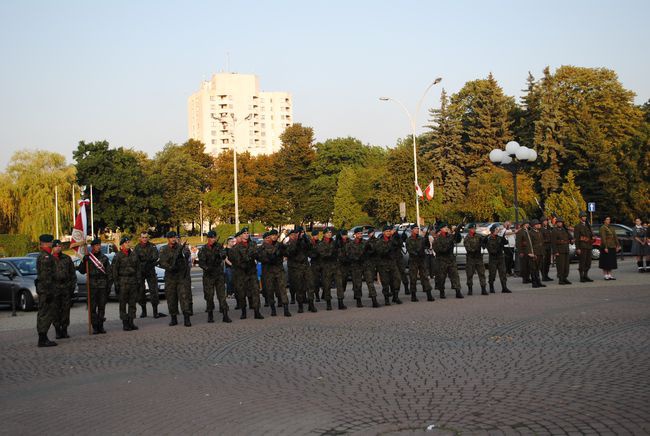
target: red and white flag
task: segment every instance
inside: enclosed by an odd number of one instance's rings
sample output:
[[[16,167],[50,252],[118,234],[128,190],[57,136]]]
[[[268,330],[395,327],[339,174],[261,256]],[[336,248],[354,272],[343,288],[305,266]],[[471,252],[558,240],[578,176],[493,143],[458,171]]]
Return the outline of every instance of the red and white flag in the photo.
[[[425,197],[424,196],[423,192],[420,187],[417,183],[416,181],[415,184],[416,194],[421,198]]]
[[[432,180],[425,190],[424,192],[428,201],[432,200],[432,199],[434,196],[434,187],[433,180]]]
[[[76,217],[74,227],[72,233],[72,239],[70,247],[76,251],[77,256],[82,258],[87,252],[86,236],[87,234],[87,226],[86,205],[91,202],[87,199],[82,199],[78,201],[79,207],[79,211]]]

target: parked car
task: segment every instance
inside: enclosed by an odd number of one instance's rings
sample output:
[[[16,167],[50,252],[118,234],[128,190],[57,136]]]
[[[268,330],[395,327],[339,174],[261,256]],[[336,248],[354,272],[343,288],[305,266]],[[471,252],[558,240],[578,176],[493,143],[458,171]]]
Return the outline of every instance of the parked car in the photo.
[[[621,255],[631,255],[631,251],[633,240],[633,229],[627,226],[620,224],[610,224],[610,227],[614,230],[621,245]],[[595,224],[591,226],[595,236],[599,235],[601,224]],[[594,244],[595,246],[600,247],[600,238],[598,237]]]
[[[36,276],[36,258],[32,257],[13,257],[0,259],[0,303],[11,304],[13,291],[15,297],[16,307],[24,311],[33,310],[38,304],[38,296],[36,292],[35,280]]]

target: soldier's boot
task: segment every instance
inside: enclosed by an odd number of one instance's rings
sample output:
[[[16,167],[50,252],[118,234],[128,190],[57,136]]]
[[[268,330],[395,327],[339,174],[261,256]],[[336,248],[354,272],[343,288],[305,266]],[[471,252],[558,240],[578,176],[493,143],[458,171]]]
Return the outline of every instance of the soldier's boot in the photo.
[[[429,290],[427,292],[426,290],[427,300],[428,301],[435,301],[434,296],[433,298],[432,292],[433,291]]]
[[[585,282],[593,282],[593,280],[592,279],[588,277],[588,273],[586,272],[585,271],[584,276]]]
[[[331,299],[326,301],[326,310],[331,311],[332,309]]]
[[[240,319],[245,319],[247,318],[247,314],[246,309],[244,306],[242,309],[241,307],[241,312]]]
[[[38,347],[46,347],[57,346],[57,343],[53,341],[50,341],[46,333],[39,333]]]
[[[417,302],[419,301],[416,295],[416,292],[414,288],[413,291],[411,293],[411,301],[413,302]]]
[[[390,298],[388,295],[384,295],[385,302],[385,306],[389,306],[391,305]]]
[[[445,291],[446,290],[442,289],[439,291],[439,295],[440,299],[446,299],[446,296]]]
[[[259,309],[259,308],[255,309],[254,310],[254,319],[264,319],[264,318],[261,313]]]
[[[123,331],[132,331],[132,329],[129,320],[122,320],[123,326]]]
[[[481,285],[481,295],[489,295],[489,294],[486,289],[486,286],[485,285]]]
[[[288,304],[284,304],[286,305],[283,305],[284,311],[284,316],[286,317],[290,317],[292,316],[289,310]]]
[[[304,311],[304,306],[302,302],[298,302],[298,313],[303,313]]]
[[[511,293],[511,290],[508,289],[507,284],[505,280],[503,280],[501,281],[502,293]]]
[[[290,304],[295,304],[296,302],[295,293],[293,292],[291,292],[291,297]]]
[[[55,338],[58,339],[62,339],[63,337],[61,328],[57,326],[55,326]]]
[[[276,315],[277,317],[277,312],[276,307],[274,302],[273,301],[270,305],[271,309],[271,316],[275,317]]]
[[[343,310],[347,309],[347,306],[345,306],[343,298],[339,298],[338,301],[338,308],[339,310]]]
[[[377,298],[378,297],[375,296],[371,297],[372,305],[373,308],[377,308],[380,307],[379,302],[378,304]]]
[[[456,298],[463,299],[461,298],[465,298],[464,297],[460,289],[456,289]]]
[[[158,311],[158,307],[159,306],[155,305],[153,307],[153,317],[156,319],[167,316],[165,313],[161,312]]]
[[[314,302],[313,300],[309,300],[308,305],[308,310],[313,313],[316,313],[317,311],[316,306],[315,308]],[[331,301],[329,301],[328,303],[329,305],[329,309],[327,310],[331,310]]]
[[[146,303],[143,305],[141,305],[141,311],[140,318],[146,318],[148,316],[147,312]]]
[[[183,315],[184,319],[184,326],[187,327],[191,327],[192,325],[190,319],[190,315],[186,314]]]
[[[63,326],[65,327],[62,327],[62,330],[63,338],[70,338],[69,334],[68,336],[67,326]]]
[[[169,323],[169,326],[174,326],[178,324],[177,319],[177,315],[171,315],[171,319]]]
[[[412,293],[409,287],[408,283],[405,283],[405,295],[410,295]]]
[[[214,323],[214,313],[211,309],[209,312],[208,310],[208,318],[207,322],[210,323]]]
[[[222,318],[222,322],[227,323],[231,323],[232,321],[230,317],[228,315],[228,310],[222,310],[222,314],[223,314]]]
[[[494,282],[490,282],[489,285],[489,292],[491,293],[495,293]]]
[[[137,330],[139,329],[134,323],[134,322],[133,318],[129,318],[129,323],[132,331],[133,330]]]
[[[358,298],[354,299],[356,300],[356,307],[360,308],[364,306],[363,305],[361,299],[362,298]]]
[[[106,332],[106,330],[104,328],[104,321],[100,321],[102,320],[98,321],[98,333],[103,334],[107,333]]]
[[[241,308],[240,304],[238,303],[240,302],[237,302],[235,308],[235,310],[240,310]]]
[[[94,335],[99,334],[99,323],[97,322],[93,323],[92,324],[92,330],[93,328],[92,334]]]
[[[468,284],[467,287],[468,285],[468,290],[467,295],[471,296],[472,294],[473,296],[473,284]]]
[[[398,304],[402,304],[402,302],[399,298],[398,293],[399,295],[399,290],[396,290],[393,294],[392,301],[393,303]]]
[[[315,300],[316,302],[320,302],[321,300],[319,291],[318,288],[315,292]]]

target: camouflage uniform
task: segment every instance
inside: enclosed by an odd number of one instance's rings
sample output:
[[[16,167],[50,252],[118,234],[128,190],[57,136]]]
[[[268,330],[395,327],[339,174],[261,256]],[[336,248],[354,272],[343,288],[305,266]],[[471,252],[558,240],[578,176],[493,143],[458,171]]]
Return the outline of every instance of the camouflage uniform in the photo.
[[[529,234],[532,244],[532,252],[534,256],[529,258],[529,268],[533,288],[544,287],[546,286],[541,283],[540,272],[541,264],[544,258],[544,240],[540,229],[534,228],[529,230]]]
[[[589,282],[593,280],[588,277],[588,272],[591,266],[592,259],[593,237],[593,232],[590,225],[586,220],[583,224],[581,220],[574,228],[574,236],[576,243],[576,250],[580,250],[579,254],[578,252],[579,262],[580,282]]]
[[[490,293],[494,293],[494,282],[498,271],[499,276],[502,287],[502,292],[509,293],[506,283],[507,279],[505,258],[504,249],[507,244],[507,240],[501,236],[499,236],[495,233],[488,235],[486,242],[486,246],[489,256],[489,278],[488,278]]]
[[[460,241],[460,233],[448,234],[444,234],[440,233],[435,240],[433,246],[438,264],[439,278],[437,283],[441,298],[445,298],[445,293],[444,289],[447,276],[449,276],[452,287],[456,292],[456,298],[464,298],[460,290],[461,288],[454,251],[455,243]]]
[[[477,234],[472,235],[468,233],[468,234],[464,239],[464,246],[466,250],[466,275],[467,279],[468,295],[472,295],[473,289],[473,276],[475,271],[478,276],[481,288],[481,294],[486,295],[487,293],[486,288],[485,269],[482,251],[481,251],[484,244],[483,238]]]
[[[113,281],[112,270],[111,264],[107,256],[100,252],[93,254],[97,260],[102,264],[103,271],[95,265],[87,254],[77,268],[81,274],[87,274],[88,285],[90,290],[91,321],[93,327],[94,333],[105,333],[103,327],[105,312],[105,308]]]
[[[56,298],[56,290],[54,282],[55,278],[55,270],[54,257],[49,251],[41,250],[36,262],[37,276],[35,282],[38,299],[37,332],[40,335],[46,335],[50,327],[56,320],[58,309],[59,299]]]
[[[257,314],[260,308],[260,287],[257,276],[256,251],[256,247],[250,240],[244,241],[242,240],[232,247],[228,253],[228,257],[232,263],[233,271],[233,278],[238,304],[242,311],[242,318],[246,318],[247,299],[248,301],[248,307],[252,308]]]
[[[140,264],[135,254],[129,249],[126,253],[122,250],[118,251],[113,259],[112,268],[113,280],[119,299],[119,306],[120,318],[123,322],[124,330],[133,329],[132,325],[136,312],[136,303],[139,295],[140,271]]]
[[[64,337],[68,337],[67,328],[70,323],[70,311],[72,303],[72,299],[77,283],[75,268],[71,257],[63,253],[59,253],[59,256],[54,256],[55,262],[55,278],[54,283],[56,291],[54,297],[58,300],[57,309],[58,309],[57,316],[54,322],[54,326],[58,333],[56,338]]]
[[[375,244],[377,241],[373,233],[368,240],[364,241],[364,252],[362,264],[363,277],[369,292],[369,297],[376,298],[377,294],[376,289],[374,284],[377,276],[377,258],[375,250]]]
[[[344,248],[346,252],[345,254],[350,263],[350,268],[352,280],[353,295],[357,302],[357,306],[361,307],[359,304],[362,297],[362,283],[364,271],[363,265],[366,246],[366,243],[361,239],[353,239],[350,243],[345,245]]]
[[[551,281],[549,274],[552,256],[552,246],[551,241],[552,227],[547,225],[542,227],[540,231],[541,231],[544,243],[543,250],[543,257],[540,268],[543,281]]]
[[[258,249],[257,257],[265,271],[263,275],[264,287],[267,290],[269,299],[274,311],[275,299],[282,304],[285,309],[285,316],[287,316],[289,303],[286,288],[286,279],[283,265],[284,253],[286,247],[281,242],[269,242],[265,241]]]
[[[553,251],[556,256],[556,267],[559,284],[572,284],[568,281],[569,269],[569,245],[573,239],[570,233],[566,227],[562,226],[563,227],[556,227],[553,231],[551,241],[552,241]]]
[[[420,237],[412,233],[410,237],[406,239],[406,249],[409,255],[409,259],[408,263],[409,267],[409,275],[411,299],[413,301],[418,301],[416,295],[418,277],[421,283],[423,291],[427,294],[428,299],[432,301],[431,291],[432,289],[425,263],[426,257],[425,250],[428,244],[428,236]]]
[[[216,242],[211,245],[207,244],[200,249],[198,255],[199,266],[203,271],[202,282],[203,286],[204,298],[206,302],[206,311],[213,312],[215,308],[214,297],[216,292],[217,298],[219,302],[219,311],[222,313],[227,313],[229,309],[226,298],[224,268],[225,250]]]
[[[322,261],[319,256],[316,248],[320,241],[316,238],[311,238],[311,248],[309,252],[310,263],[311,267],[311,273],[313,280],[313,291],[317,302],[320,301],[322,284]]]
[[[286,253],[288,266],[289,282],[290,288],[294,289],[299,307],[298,312],[303,313],[303,304],[308,301],[310,311],[315,312],[313,286],[309,285],[313,283],[308,257],[309,252],[311,248],[311,242],[304,238],[300,237],[294,240],[290,240],[286,245]],[[325,287],[325,280],[323,284]]]
[[[351,267],[350,260],[347,255],[347,247],[351,242],[349,238],[340,238],[337,247],[337,258],[336,281],[336,285],[337,297],[339,301],[339,309],[345,309],[345,305],[342,303],[345,296],[345,291],[347,287],[348,279],[351,275]]]
[[[189,317],[192,313],[191,286],[187,279],[191,280],[189,262],[191,258],[191,254],[189,248],[184,244],[176,244],[171,246],[167,244],[160,250],[159,266],[165,270],[165,292],[169,313],[172,317],[176,317],[179,313],[179,301],[181,312],[185,317]]]
[[[337,246],[339,242],[334,240],[331,238],[323,238],[315,247],[316,253],[321,265],[323,294],[322,298],[328,303],[328,310],[331,309],[331,288],[333,284],[335,285],[338,283],[337,278]]]
[[[382,236],[374,241],[374,248],[376,253],[377,265],[382,287],[382,292],[384,296],[386,305],[390,305],[389,299],[392,294],[392,301],[401,303],[398,296],[400,285],[400,273],[394,255],[394,250],[401,250],[401,238],[396,236],[390,237]]]
[[[146,317],[146,300],[147,302],[145,282],[148,284],[150,301],[154,310],[154,317],[157,313],[157,309],[159,302],[157,274],[155,268],[159,259],[159,253],[157,247],[153,244],[149,242],[143,245],[140,241],[133,250],[140,263],[141,275],[139,285],[139,295],[138,302],[142,308],[142,315]]]

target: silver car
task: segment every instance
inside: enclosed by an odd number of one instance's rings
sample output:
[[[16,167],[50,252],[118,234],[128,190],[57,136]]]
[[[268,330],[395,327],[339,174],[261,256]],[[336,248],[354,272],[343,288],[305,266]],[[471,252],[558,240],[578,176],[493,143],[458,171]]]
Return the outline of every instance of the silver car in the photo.
[[[31,257],[0,258],[0,303],[7,304],[11,304],[12,300],[12,292],[15,296],[16,307],[24,311],[33,310],[38,304],[38,297],[35,284],[36,274],[36,258]]]

